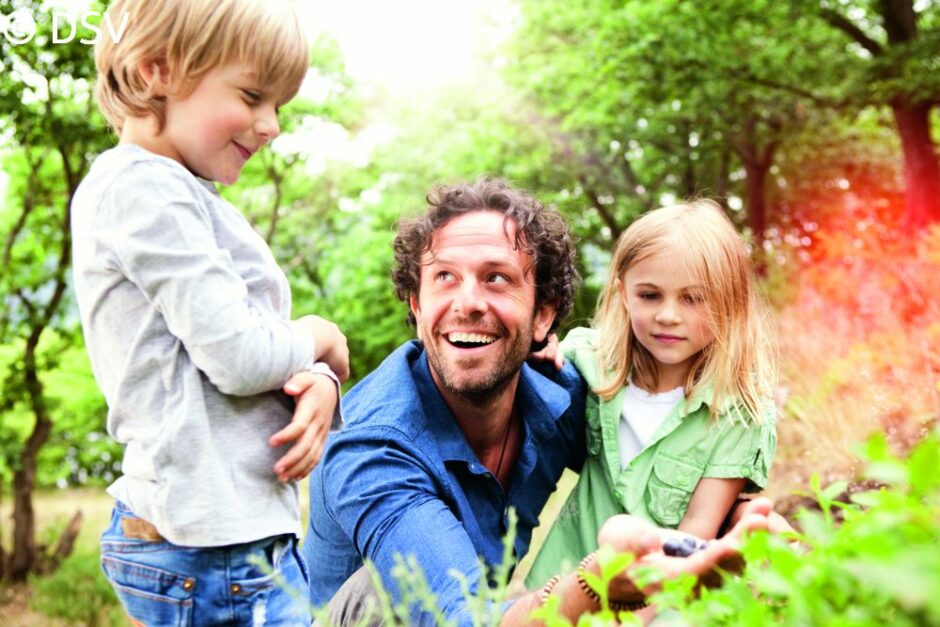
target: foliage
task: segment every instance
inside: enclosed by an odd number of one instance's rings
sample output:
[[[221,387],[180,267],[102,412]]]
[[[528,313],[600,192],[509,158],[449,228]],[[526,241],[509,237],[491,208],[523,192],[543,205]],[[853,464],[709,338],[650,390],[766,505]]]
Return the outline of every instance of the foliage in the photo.
[[[0,320],[0,335],[5,347],[0,374],[5,382],[0,400],[0,411],[18,416],[4,420],[4,428],[14,428],[25,420],[37,420],[36,411],[43,394],[32,391],[25,381],[32,371],[53,372],[59,365],[59,359],[81,340],[69,296],[64,291],[69,263],[68,203],[89,162],[89,155],[101,149],[107,141],[102,119],[93,112],[90,96],[91,61],[81,55],[83,46],[48,46],[45,51],[38,46],[3,47],[0,62],[5,69],[2,76],[3,109],[10,112],[10,117],[2,121],[2,128],[13,136],[9,149],[2,157],[8,181],[0,222],[4,238],[3,264],[0,270],[0,291],[5,305]],[[2,452],[5,463],[0,466],[0,476],[5,476],[17,463],[29,429],[14,439],[7,431],[2,438],[7,444]],[[98,422],[102,416],[84,414],[83,418]],[[41,337],[47,328],[56,338]]]
[[[110,584],[101,571],[97,551],[88,552],[75,552],[66,560],[54,574],[48,576],[31,578],[30,583],[32,589],[31,606],[34,610],[47,616],[65,619],[69,624],[84,625],[91,627],[126,624],[126,617],[115,596]]]
[[[747,211],[740,215],[759,239],[764,228],[783,218],[767,206],[787,192],[767,185],[767,175],[783,148],[798,146],[803,134],[825,138],[817,127],[873,107],[893,106],[897,116],[895,134],[913,139],[902,147],[906,160],[923,152],[924,172],[932,171],[925,145],[933,146],[928,127],[901,128],[908,115],[921,119],[907,104],[938,102],[937,72],[919,71],[935,63],[940,34],[935,3],[923,3],[910,10],[912,41],[898,41],[892,29],[911,2],[894,3],[773,1],[769,0],[727,0],[705,4],[664,0],[659,2],[594,0],[577,4],[554,1],[520,0],[521,24],[511,54],[520,62],[510,65],[513,82],[529,94],[535,109],[558,138],[553,156],[583,192],[595,212],[594,227],[614,239],[632,216],[662,202],[703,193],[731,200],[730,207],[739,209],[742,197]],[[932,185],[907,164],[908,185],[929,189]],[[864,32],[870,51],[854,39]],[[897,151],[891,159],[901,165]]]
[[[798,520],[804,532],[798,538],[806,552],[795,551],[781,538],[756,533],[742,548],[748,564],[741,578],[728,580],[721,589],[704,592],[699,600],[671,598],[668,604],[679,609],[683,624],[762,625],[775,622],[783,624],[923,625],[940,623],[940,602],[935,592],[940,588],[940,575],[935,566],[940,556],[940,478],[935,471],[940,458],[940,438],[936,432],[919,444],[904,462],[891,455],[884,436],[876,436],[867,443],[868,477],[890,484],[885,489],[855,494],[851,505],[836,503],[831,498],[845,486],[836,484],[820,490],[818,477],[813,488],[823,512],[804,511]],[[844,520],[840,525],[830,513],[832,506],[841,508]],[[675,587],[666,585],[666,595]]]
[[[662,588],[651,600],[671,625],[751,625],[782,624],[923,625],[940,623],[940,572],[935,568],[940,556],[940,476],[935,472],[940,460],[940,432],[934,432],[918,444],[905,459],[893,455],[883,434],[871,437],[862,452],[868,463],[865,475],[885,487],[855,494],[848,505],[833,498],[846,487],[841,481],[822,488],[818,475],[810,483],[820,511],[804,510],[797,516],[801,532],[786,536],[757,532],[746,538],[741,547],[746,565],[740,576],[725,574],[722,588],[697,590],[691,575],[663,583]],[[423,574],[413,559],[402,558],[394,574],[402,593],[397,604],[382,590],[379,612],[389,625],[410,625],[409,607],[425,607],[438,626],[448,624],[435,608]],[[495,624],[492,608],[504,596],[506,569],[501,570],[495,584],[467,597],[475,625]],[[601,575],[588,582],[605,597],[608,582],[632,561],[632,555],[603,555]],[[578,626],[636,623],[637,617],[626,614],[616,615],[607,607],[598,613],[581,617]],[[558,598],[552,598],[532,615],[552,627],[572,624],[558,614]],[[511,558],[511,540],[506,540],[506,558]],[[646,581],[656,580],[655,573],[645,573]],[[373,583],[382,588],[377,575]],[[841,516],[832,515],[839,508]]]

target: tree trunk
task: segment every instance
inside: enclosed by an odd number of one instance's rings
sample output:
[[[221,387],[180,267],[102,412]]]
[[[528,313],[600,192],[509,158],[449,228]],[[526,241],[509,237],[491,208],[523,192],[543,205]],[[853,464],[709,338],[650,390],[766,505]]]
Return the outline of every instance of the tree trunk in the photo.
[[[729,150],[724,145],[720,150],[717,171],[715,178],[715,184],[714,188],[716,197],[724,204],[726,201],[728,193],[728,177],[730,157]]]
[[[2,515],[0,515],[0,581],[4,580],[6,576],[7,554],[3,546],[3,542],[4,538],[3,529]],[[0,485],[0,505],[2,505],[2,497],[3,489]]]
[[[913,105],[903,99],[892,101],[892,109],[901,140],[904,162],[905,194],[905,210],[903,218],[903,226],[909,232],[915,232],[934,222],[940,222],[940,172],[936,149],[931,137],[929,122],[930,106],[926,104]]]
[[[748,225],[752,232],[755,244],[758,249],[762,248],[767,222],[766,182],[778,144],[781,127],[773,122],[767,123],[770,136],[761,147],[758,142],[758,119],[752,115],[743,120],[742,131],[733,144],[740,160],[745,169],[746,176],[745,180],[746,194],[745,202]]]
[[[41,574],[46,574],[51,573],[58,569],[62,562],[72,554],[77,537],[80,532],[83,521],[83,514],[81,510],[78,510],[60,536],[58,540],[54,551],[45,556],[40,556],[40,560],[36,565],[35,571]]]
[[[748,225],[752,232],[755,243],[758,247],[762,246],[766,225],[766,183],[769,165],[756,160],[754,161],[745,161],[744,165],[746,173],[745,183],[746,187],[746,205]]]
[[[38,454],[50,436],[53,426],[44,397],[43,385],[38,375],[39,369],[36,360],[36,355],[42,335],[60,306],[67,287],[67,272],[71,262],[71,237],[69,208],[77,186],[78,178],[69,161],[67,151],[60,149],[68,193],[62,208],[62,220],[59,226],[61,239],[53,292],[45,306],[39,309],[21,293],[17,294],[30,314],[31,327],[23,355],[23,382],[29,397],[30,408],[35,418],[35,424],[21,454],[19,467],[15,470],[13,480],[14,499],[13,528],[13,545],[7,577],[15,581],[24,581],[37,562],[37,551],[35,539],[35,516],[32,500],[35,483]]]
[[[24,379],[36,421],[34,428],[21,454],[20,465],[15,471],[13,480],[14,494],[14,515],[13,548],[8,577],[15,581],[23,581],[34,567],[36,560],[35,529],[35,516],[32,500],[32,495],[34,488],[38,453],[49,437],[52,427],[52,422],[48,416],[43,395],[42,384],[39,379],[35,359],[35,352],[39,338],[39,333],[34,332],[27,342]]]

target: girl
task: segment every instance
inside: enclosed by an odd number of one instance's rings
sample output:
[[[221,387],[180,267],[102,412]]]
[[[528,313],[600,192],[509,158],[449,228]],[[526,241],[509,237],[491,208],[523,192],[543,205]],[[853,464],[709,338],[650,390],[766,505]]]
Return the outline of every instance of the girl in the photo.
[[[756,492],[765,487],[776,444],[772,392],[774,377],[763,316],[744,244],[716,202],[702,200],[655,210],[637,219],[620,238],[612,259],[610,275],[592,329],[574,329],[560,346],[566,358],[572,360],[592,390],[586,405],[588,455],[577,484],[557,518],[532,567],[526,584],[537,588],[564,563],[571,564],[595,549],[599,527],[612,515],[627,513],[704,538],[715,538],[740,492]]]

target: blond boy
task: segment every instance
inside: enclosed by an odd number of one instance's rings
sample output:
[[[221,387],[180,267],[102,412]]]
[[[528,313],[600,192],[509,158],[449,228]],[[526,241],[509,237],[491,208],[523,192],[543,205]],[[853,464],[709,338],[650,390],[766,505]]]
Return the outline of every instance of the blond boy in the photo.
[[[118,145],[97,157],[72,204],[75,286],[93,371],[108,403],[108,433],[126,446],[121,477],[107,489],[116,500],[110,527],[101,535],[102,566],[131,618],[145,624],[310,624],[308,607],[286,588],[306,588],[307,572],[295,545],[301,531],[296,480],[306,475],[318,459],[327,428],[338,426],[336,377],[349,374],[345,338],[334,324],[312,315],[290,320],[290,288],[269,249],[235,208],[220,198],[214,183],[232,184],[252,155],[279,134],[277,109],[295,95],[308,67],[308,47],[298,20],[285,0],[118,0],[109,9],[115,18],[128,14],[128,30],[118,43],[102,37],[96,50],[98,105],[120,138]]]

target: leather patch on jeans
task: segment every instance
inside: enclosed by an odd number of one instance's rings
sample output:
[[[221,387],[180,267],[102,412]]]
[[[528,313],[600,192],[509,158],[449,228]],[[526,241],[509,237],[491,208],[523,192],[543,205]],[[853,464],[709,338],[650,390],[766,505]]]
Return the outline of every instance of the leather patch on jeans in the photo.
[[[153,542],[161,542],[166,540],[159,533],[154,525],[143,519],[137,518],[121,517],[121,523],[124,535],[128,538],[137,539]]]

